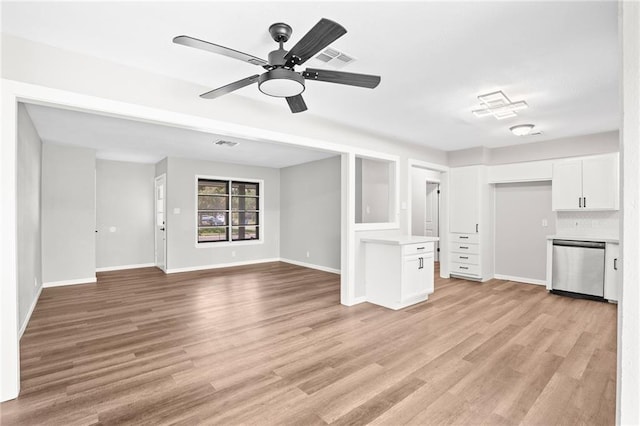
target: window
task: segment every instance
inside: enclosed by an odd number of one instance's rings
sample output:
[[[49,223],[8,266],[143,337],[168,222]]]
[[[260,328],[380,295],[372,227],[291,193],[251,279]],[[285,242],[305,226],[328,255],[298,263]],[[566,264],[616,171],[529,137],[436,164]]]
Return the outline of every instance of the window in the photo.
[[[260,184],[256,182],[210,179],[198,178],[197,199],[198,206],[197,215],[197,239],[198,243],[256,240],[260,239]]]

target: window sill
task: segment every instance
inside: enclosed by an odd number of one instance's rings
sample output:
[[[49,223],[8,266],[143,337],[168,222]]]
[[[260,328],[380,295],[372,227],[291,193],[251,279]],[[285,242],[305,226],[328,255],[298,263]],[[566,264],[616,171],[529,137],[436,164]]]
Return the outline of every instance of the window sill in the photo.
[[[255,240],[232,241],[218,242],[208,242],[200,243],[196,242],[195,247],[199,249],[207,249],[225,247],[233,247],[251,245],[257,245],[265,243],[263,239],[257,239]]]

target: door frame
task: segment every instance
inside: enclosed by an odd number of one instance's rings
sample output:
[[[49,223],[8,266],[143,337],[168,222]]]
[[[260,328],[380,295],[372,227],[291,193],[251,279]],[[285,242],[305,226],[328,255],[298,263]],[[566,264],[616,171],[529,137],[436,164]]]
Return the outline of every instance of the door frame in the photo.
[[[440,238],[441,236],[440,221],[440,213],[441,215],[440,206],[441,202],[440,197],[441,192],[440,189],[441,183],[435,181],[425,180],[425,193],[429,184],[436,185],[436,201],[437,205],[436,212],[436,228],[438,233],[437,237]],[[438,241],[434,244],[435,250],[435,255],[436,261],[440,262],[440,241]],[[423,223],[426,223],[427,205],[427,198],[425,195],[425,206]]]
[[[167,222],[166,199],[166,173],[159,175],[154,178],[154,215],[153,219],[154,227],[154,265],[166,273],[167,267]],[[159,180],[164,180],[163,189],[163,194],[164,230],[165,234],[164,243],[164,264],[162,268],[158,264],[158,254],[157,247],[158,249],[157,217],[157,212],[158,198],[157,193]]]

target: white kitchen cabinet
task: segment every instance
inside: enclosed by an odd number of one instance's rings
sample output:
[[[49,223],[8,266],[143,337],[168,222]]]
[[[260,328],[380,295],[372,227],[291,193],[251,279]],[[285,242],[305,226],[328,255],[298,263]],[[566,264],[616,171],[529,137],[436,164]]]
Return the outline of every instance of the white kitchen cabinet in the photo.
[[[392,309],[399,309],[426,300],[434,290],[434,242],[439,239],[432,237],[404,237],[392,238],[367,238],[363,239],[365,251],[365,270],[366,292],[367,301],[376,304]]]
[[[620,253],[619,244],[615,243],[607,243],[605,250],[605,271],[604,294],[604,298],[610,301],[618,301],[620,292]]]
[[[480,191],[478,191],[478,184],[481,178],[481,166],[467,167],[455,168],[450,170],[450,232],[457,233],[465,233],[469,234],[478,232],[480,212]]]
[[[449,177],[450,181],[449,228],[449,270],[451,275],[483,281],[493,278],[493,217],[492,213],[493,201],[493,187],[488,183],[486,166],[470,166],[450,169]]]
[[[619,190],[618,165],[618,154],[609,154],[600,156],[590,157],[578,160],[557,161],[553,166],[552,191],[552,207],[554,211],[571,210],[589,211],[594,210],[618,210],[619,206],[618,195]]]

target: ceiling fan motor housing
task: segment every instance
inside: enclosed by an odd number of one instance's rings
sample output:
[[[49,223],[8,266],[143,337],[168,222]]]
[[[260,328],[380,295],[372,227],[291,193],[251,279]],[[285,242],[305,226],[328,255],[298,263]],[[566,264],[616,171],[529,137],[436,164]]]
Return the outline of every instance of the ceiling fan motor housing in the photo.
[[[271,51],[268,56],[268,61],[271,66],[280,67],[284,66],[286,62],[287,61],[283,58],[287,53],[287,51],[283,49],[276,49],[278,50]]]

